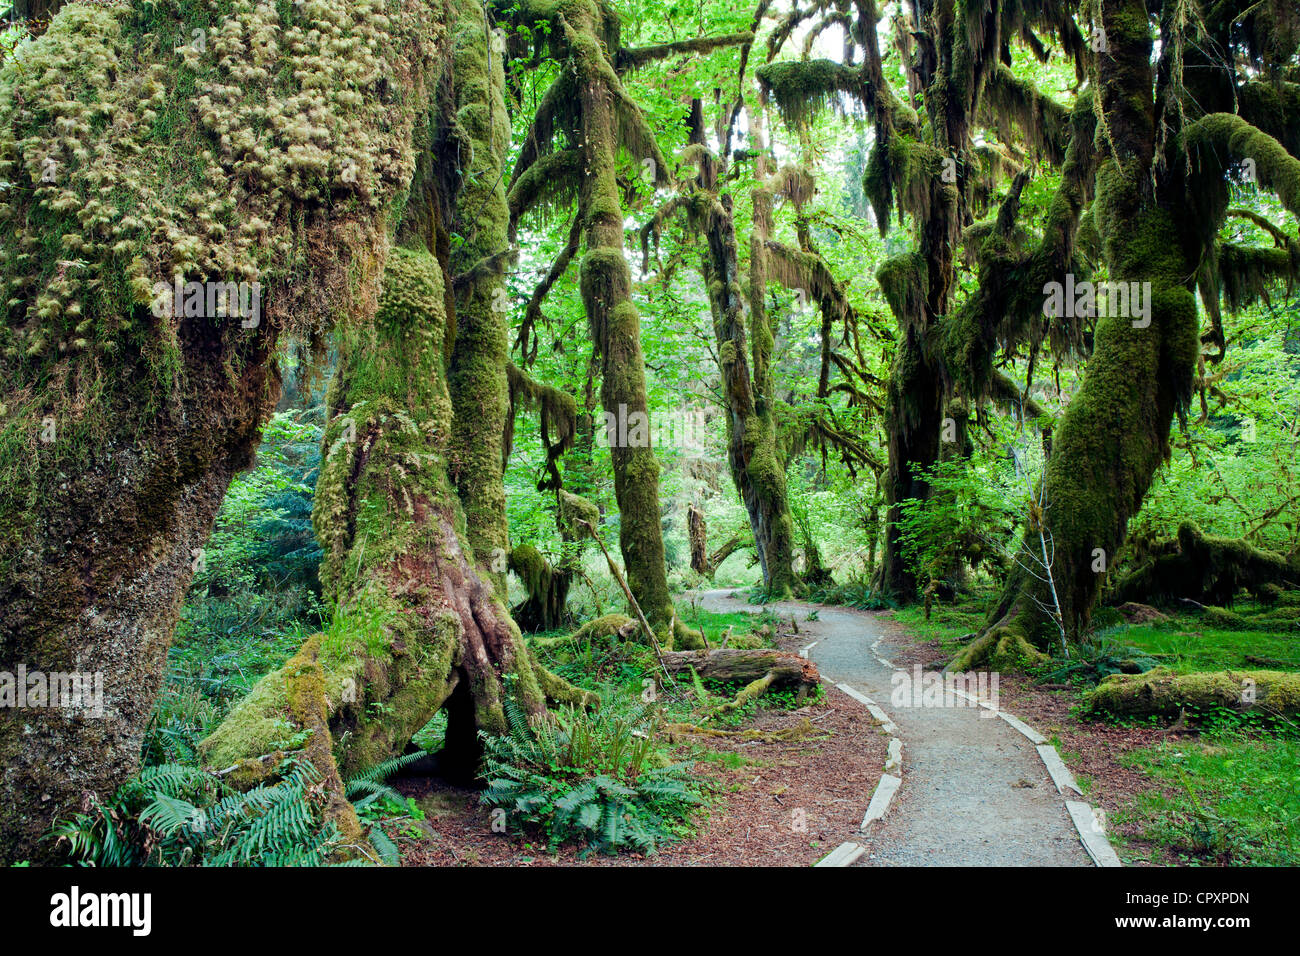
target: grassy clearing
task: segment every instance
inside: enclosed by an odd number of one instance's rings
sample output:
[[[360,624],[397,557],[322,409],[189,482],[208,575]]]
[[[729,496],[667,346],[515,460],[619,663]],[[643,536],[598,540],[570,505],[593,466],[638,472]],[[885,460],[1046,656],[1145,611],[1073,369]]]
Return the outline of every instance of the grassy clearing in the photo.
[[[1247,656],[1267,659],[1269,668],[1288,670],[1300,669],[1300,645],[1294,636],[1254,631],[1233,631],[1200,627],[1195,618],[1181,616],[1168,623],[1130,626],[1115,630],[1112,635],[1118,642],[1139,648],[1180,673],[1259,667],[1259,662],[1247,660]]]
[[[984,624],[986,615],[983,601],[972,600],[953,605],[936,605],[932,607],[930,619],[926,620],[923,607],[916,605],[900,608],[892,612],[892,617],[920,642],[939,640],[944,651],[955,654],[963,646],[960,639],[966,635],[980,631]]]

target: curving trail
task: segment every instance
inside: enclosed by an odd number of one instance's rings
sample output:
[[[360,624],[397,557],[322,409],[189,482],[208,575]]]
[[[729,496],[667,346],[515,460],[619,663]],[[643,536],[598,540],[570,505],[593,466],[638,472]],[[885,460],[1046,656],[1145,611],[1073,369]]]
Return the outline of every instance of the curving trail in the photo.
[[[857,865],[903,866],[1092,866],[1070,817],[1063,797],[1057,790],[1032,742],[1003,720],[976,706],[902,706],[892,702],[894,668],[887,663],[895,647],[869,611],[785,601],[766,607],[783,615],[794,613],[810,656],[828,682],[847,685],[876,703],[896,727],[891,733],[902,742],[901,784],[884,817],[868,824],[865,832],[845,836],[867,848]],[[701,606],[713,612],[758,612],[763,609],[731,596],[729,590],[700,591]],[[804,620],[815,609],[819,620]],[[872,795],[863,794],[863,811]]]

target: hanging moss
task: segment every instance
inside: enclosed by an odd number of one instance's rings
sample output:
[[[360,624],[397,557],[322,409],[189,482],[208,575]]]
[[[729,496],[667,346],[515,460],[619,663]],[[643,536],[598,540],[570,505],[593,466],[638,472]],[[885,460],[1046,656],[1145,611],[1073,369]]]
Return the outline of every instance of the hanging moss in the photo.
[[[761,87],[774,101],[786,122],[792,126],[803,126],[829,105],[842,112],[864,99],[864,86],[861,73],[853,68],[825,59],[817,60],[771,62],[759,67],[755,72]]]
[[[506,421],[505,440],[503,444],[504,460],[508,461],[512,449],[515,417],[519,408],[536,409],[540,412],[540,434],[547,456],[545,467],[550,478],[539,483],[539,490],[558,489],[562,481],[557,466],[559,460],[572,446],[576,436],[577,414],[576,400],[566,392],[537,381],[510,362],[507,367],[509,385],[509,406]]]
[[[1260,187],[1276,194],[1284,207],[1294,215],[1300,216],[1300,160],[1290,154],[1276,139],[1252,125],[1240,116],[1227,113],[1206,115],[1190,124],[1184,129],[1183,140],[1189,157],[1187,190],[1189,199],[1197,213],[1197,221],[1207,244],[1221,225],[1228,202],[1229,170],[1235,163],[1247,170]]]
[[[982,112],[991,122],[1000,127],[1010,126],[1020,133],[1035,152],[1049,162],[1059,164],[1063,162],[1070,139],[1070,107],[1058,103],[1040,92],[1031,81],[1018,78],[1006,64],[997,64],[990,72],[984,91]],[[1009,130],[1004,129],[1004,139],[1010,141]]]
[[[527,591],[527,598],[511,609],[511,615],[522,630],[528,632],[552,631],[562,626],[566,618],[565,604],[572,579],[572,571],[562,567],[553,567],[549,561],[531,545],[523,544],[511,549],[508,567],[517,575]]]
[[[1259,301],[1270,304],[1269,292],[1281,287],[1289,297],[1300,277],[1300,244],[1290,239],[1285,248],[1271,247],[1251,247],[1225,242],[1218,245],[1214,267],[1225,304],[1232,312],[1238,312]]]

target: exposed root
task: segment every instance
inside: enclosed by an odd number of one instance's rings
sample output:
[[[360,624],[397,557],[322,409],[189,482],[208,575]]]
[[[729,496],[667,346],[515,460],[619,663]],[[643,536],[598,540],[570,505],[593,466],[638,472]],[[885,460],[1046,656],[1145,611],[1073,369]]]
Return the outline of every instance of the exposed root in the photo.
[[[1011,625],[997,625],[966,647],[946,668],[947,672],[962,673],[980,670],[1007,671],[1023,670],[1027,665],[1045,662],[1049,657],[1031,644],[1020,629]]]

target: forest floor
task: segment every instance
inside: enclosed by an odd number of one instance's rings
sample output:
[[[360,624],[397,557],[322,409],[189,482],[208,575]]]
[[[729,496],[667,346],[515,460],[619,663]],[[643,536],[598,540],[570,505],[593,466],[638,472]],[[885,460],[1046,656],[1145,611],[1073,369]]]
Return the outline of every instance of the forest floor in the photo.
[[[724,729],[769,733],[803,727],[804,736],[786,741],[676,735],[672,759],[693,762],[694,776],[707,784],[708,804],[676,840],[652,854],[586,855],[570,844],[551,849],[541,834],[495,832],[478,792],[429,777],[392,780],[424,818],[394,832],[407,866],[811,865],[845,841],[867,848],[858,865],[1091,865],[1067,812],[1032,743],[1006,723],[970,706],[904,706],[908,694],[895,695],[897,670],[938,672],[981,615],[977,602],[936,608],[930,621],[917,608],[880,612],[799,602],[752,606],[745,591],[714,590],[687,595],[691,624],[747,630],[761,621],[776,625],[772,642],[786,651],[805,651],[821,670],[823,693],[801,708],[769,700]],[[1295,861],[1300,802],[1293,785],[1297,745],[1292,738],[1251,728],[1199,727],[1151,720],[1117,724],[1088,719],[1078,712],[1086,682],[1056,683],[1023,675],[999,674],[998,706],[1047,737],[1074,775],[1086,801],[1103,814],[1108,836],[1125,865],[1233,865]],[[1129,628],[1119,636],[1185,670],[1239,666],[1247,653],[1281,653],[1279,641],[1266,634],[1189,630],[1195,622],[1177,620]],[[902,741],[902,783],[884,819],[858,829],[885,766],[891,734]],[[882,726],[839,682],[874,700],[897,727]]]
[[[862,816],[883,770],[888,739],[861,705],[827,685],[820,698],[798,709],[759,707],[728,731],[756,730],[765,734],[798,728],[812,732],[795,740],[755,740],[677,735],[673,758],[693,761],[696,778],[708,783],[708,807],[681,840],[664,846],[654,854],[584,855],[570,844],[551,850],[542,837],[492,831],[490,809],[479,802],[479,790],[455,786],[437,778],[409,778],[390,781],[403,795],[413,798],[426,819],[397,833],[405,866],[474,865],[478,866],[627,865],[692,866],[808,866],[857,833]],[[808,641],[786,624],[775,629],[775,645],[795,652]]]

